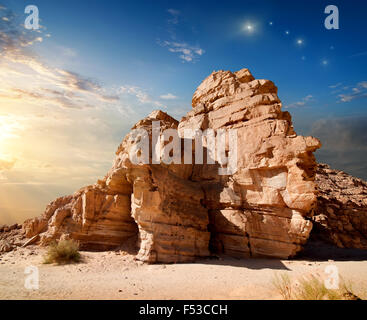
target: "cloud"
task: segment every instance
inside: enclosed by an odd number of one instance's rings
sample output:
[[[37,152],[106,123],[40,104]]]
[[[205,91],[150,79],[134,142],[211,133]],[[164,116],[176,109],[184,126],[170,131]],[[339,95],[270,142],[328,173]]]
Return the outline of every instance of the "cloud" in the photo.
[[[119,103],[119,96],[114,92],[105,88],[95,80],[81,75],[75,72],[50,66],[41,61],[37,55],[32,52],[31,47],[37,42],[43,41],[42,34],[44,27],[39,32],[25,30],[10,10],[4,10],[0,12],[0,17],[5,18],[0,20],[0,80],[2,84],[0,95],[0,99],[13,100],[22,100],[43,105],[50,105],[57,106],[61,108],[68,108],[79,109],[95,107],[100,103]],[[71,48],[61,47],[61,53],[70,56],[74,56],[77,54]],[[30,81],[25,81],[26,77]]]
[[[319,138],[322,143],[322,148],[317,151],[317,157],[319,161],[327,163],[338,169],[343,170],[353,175],[361,178],[367,180],[367,163],[365,159],[367,158],[367,119],[366,115],[361,117],[351,117],[337,118],[321,119],[315,122],[311,131],[311,135]]]
[[[198,57],[203,55],[206,52],[198,46],[192,46],[186,43],[182,42],[163,41],[165,42],[160,42],[160,46],[167,47],[170,52],[179,54],[179,58],[184,62],[191,62],[195,61]]]
[[[169,24],[177,25],[179,23],[179,19],[180,11],[175,9],[168,9],[167,11],[171,16],[171,17],[168,21]]]
[[[160,46],[168,48],[169,52],[176,53],[182,62],[195,62],[198,57],[202,56],[205,52],[203,49],[196,45],[191,45],[184,41],[177,40],[177,36],[176,31],[179,26],[179,16],[181,16],[181,12],[179,10],[170,8],[166,11],[170,14],[170,19],[167,20],[167,31],[170,36],[170,40],[162,41],[158,39],[157,42]],[[193,31],[194,29],[191,25],[189,30]]]
[[[166,100],[174,100],[178,98],[178,97],[170,93],[166,93],[168,94],[162,95],[160,97],[161,99]]]
[[[16,161],[17,160],[5,160],[0,158],[0,171],[8,170],[12,169]]]
[[[44,40],[40,34],[42,29],[38,30],[38,32],[30,31],[24,28],[20,27],[20,22],[18,18],[9,10],[2,6],[2,10],[0,10],[0,56],[6,55],[10,53],[14,54],[18,54],[23,52],[25,48],[30,46],[37,42],[41,42]]]
[[[358,83],[352,88],[353,89],[349,92],[344,94],[341,94],[338,96],[340,100],[338,101],[343,102],[349,102],[356,99],[365,98],[367,97],[367,81],[363,81]]]
[[[339,87],[343,85],[340,81],[339,83],[332,85],[329,86],[329,88],[334,89]]]
[[[7,204],[6,212],[14,213],[9,221],[18,222],[42,213],[47,203],[64,194],[70,194],[82,186],[92,184],[100,178],[110,169],[115,150],[132,125],[154,109],[164,107],[159,98],[152,97],[147,90],[140,87],[116,84],[112,87],[107,87],[99,80],[63,67],[56,67],[53,62],[47,63],[37,55],[37,45],[41,41],[48,41],[48,36],[44,34],[45,27],[38,31],[27,31],[22,25],[23,21],[17,21],[7,9],[0,12],[0,172],[0,205]],[[77,59],[72,48],[58,52],[62,56],[73,56]],[[32,209],[19,219],[19,213],[25,206]],[[2,219],[4,213],[1,208]]]
[[[0,157],[0,182],[5,183],[3,182],[7,182],[8,179],[5,173],[6,172],[10,170],[14,167],[16,160],[9,160],[1,159]]]
[[[61,52],[61,54],[67,57],[73,58],[77,56],[77,52],[73,49],[68,47],[60,46],[59,47],[59,48]]]
[[[292,103],[284,107],[287,109],[292,108],[303,107],[308,105],[308,102],[313,101],[314,101],[314,97],[311,95],[307,95],[307,96],[301,99],[300,101]]]
[[[157,107],[165,107],[161,102],[150,97],[150,95],[145,92],[146,91],[141,88],[136,86],[130,86],[126,85],[128,86],[121,86],[119,90],[122,94],[128,94],[133,96],[136,97],[139,102],[143,104],[151,104]]]

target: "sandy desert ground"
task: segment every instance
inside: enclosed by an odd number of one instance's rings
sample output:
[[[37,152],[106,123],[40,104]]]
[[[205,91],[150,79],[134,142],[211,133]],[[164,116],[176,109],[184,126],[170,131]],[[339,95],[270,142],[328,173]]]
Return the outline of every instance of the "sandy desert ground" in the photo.
[[[20,248],[14,252],[7,253],[0,256],[0,299],[159,299],[278,299],[282,298],[272,285],[275,274],[286,273],[294,280],[311,274],[323,277],[325,266],[330,265],[336,265],[340,273],[345,280],[353,282],[353,292],[363,299],[367,299],[367,258],[365,253],[352,259],[347,256],[337,256],[336,260],[325,259],[321,250],[317,250],[319,257],[315,259],[307,259],[307,249],[304,257],[292,261],[284,260],[254,259],[239,260],[225,257],[203,259],[193,263],[163,265],[146,265],[134,260],[134,255],[125,251],[93,252],[82,252],[83,261],[77,264],[65,265],[47,265],[43,264],[44,249],[36,247]],[[25,269],[29,265],[37,266],[39,270],[39,290],[28,290],[24,286],[26,276]]]

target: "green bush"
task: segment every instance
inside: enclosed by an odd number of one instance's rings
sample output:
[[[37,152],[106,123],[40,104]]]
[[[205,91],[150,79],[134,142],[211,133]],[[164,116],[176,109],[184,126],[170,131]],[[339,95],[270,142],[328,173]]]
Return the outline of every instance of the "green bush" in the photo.
[[[81,258],[79,251],[79,245],[77,241],[71,240],[60,240],[60,241],[52,243],[49,247],[47,252],[44,258],[44,263],[47,264],[55,263],[60,264],[66,264],[70,263],[79,262]]]

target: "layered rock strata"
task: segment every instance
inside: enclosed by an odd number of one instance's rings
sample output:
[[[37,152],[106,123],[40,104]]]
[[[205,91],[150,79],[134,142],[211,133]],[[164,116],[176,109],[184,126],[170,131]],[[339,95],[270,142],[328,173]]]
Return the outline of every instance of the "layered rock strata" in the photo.
[[[161,111],[156,111],[136,124],[118,148],[113,166],[104,179],[100,180],[94,185],[83,188],[73,195],[57,199],[49,205],[42,216],[25,222],[23,228],[27,237],[44,245],[56,239],[67,238],[78,240],[85,249],[106,249],[118,246],[131,237],[138,236],[138,259],[149,263],[191,261],[198,257],[204,257],[216,252],[239,257],[259,256],[285,258],[294,256],[308,239],[312,227],[311,216],[317,200],[317,192],[315,183],[316,163],[313,152],[321,146],[316,138],[298,136],[293,129],[290,113],[281,111],[281,103],[277,95],[277,87],[269,80],[255,80],[247,68],[234,73],[227,71],[213,72],[196,90],[192,103],[193,109],[179,122]],[[230,147],[231,141],[226,140],[224,154],[235,156],[235,169],[231,174],[221,175],[219,169],[228,169],[228,164],[215,158],[212,164],[205,155],[204,163],[182,164],[187,155],[194,160],[198,149],[195,139],[184,134],[190,130],[213,130],[216,136],[220,130],[236,131],[237,147],[235,153]],[[170,164],[160,163],[154,164],[155,135],[168,129],[179,130],[180,161]],[[132,153],[141,157],[142,151],[140,144],[142,138],[149,139],[148,163],[135,163],[131,158]],[[182,149],[186,142],[192,145],[192,156]],[[207,139],[202,139],[204,151],[212,151]],[[157,143],[164,147],[171,142],[162,140]],[[137,130],[144,130],[146,137],[137,135]],[[157,121],[161,123],[159,129],[152,129]]]
[[[217,171],[209,166],[195,166],[192,179],[201,185],[205,193],[205,204],[209,213],[211,237],[211,249],[238,257],[258,256],[275,257],[290,257],[296,254],[307,240],[313,224],[307,218],[316,204],[316,190],[314,181],[316,170],[316,163],[313,152],[320,147],[320,143],[316,138],[298,136],[293,129],[290,113],[281,111],[281,103],[277,95],[277,88],[272,81],[264,80],[256,80],[246,68],[237,72],[221,71],[211,74],[198,88],[193,97],[193,110],[182,119],[179,125],[180,133],[189,128],[237,130],[238,143],[237,156],[237,172],[230,176],[218,176]]]

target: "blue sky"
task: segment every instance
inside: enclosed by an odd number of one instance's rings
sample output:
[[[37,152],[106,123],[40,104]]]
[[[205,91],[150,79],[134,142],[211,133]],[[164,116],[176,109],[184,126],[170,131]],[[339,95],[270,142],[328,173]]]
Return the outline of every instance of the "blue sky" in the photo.
[[[367,18],[367,1],[304,1],[272,0],[212,1],[119,1],[79,0],[43,1],[0,0],[0,97],[0,125],[3,135],[0,144],[0,208],[7,222],[37,214],[51,200],[60,195],[68,193],[103,176],[109,167],[116,147],[135,122],[155,109],[162,109],[178,119],[190,110],[192,94],[203,79],[215,70],[237,70],[248,67],[256,78],[270,79],[277,85],[284,109],[291,113],[296,131],[303,135],[315,135],[325,144],[317,154],[319,160],[367,180],[367,135],[365,131],[367,124]],[[38,5],[42,28],[39,32],[25,30],[22,26],[25,17],[24,8],[30,4]],[[330,4],[339,6],[340,30],[328,30],[324,27],[325,7]],[[23,196],[23,203],[35,210],[21,213],[15,218],[12,212],[25,210],[14,206],[13,201],[20,192]]]

